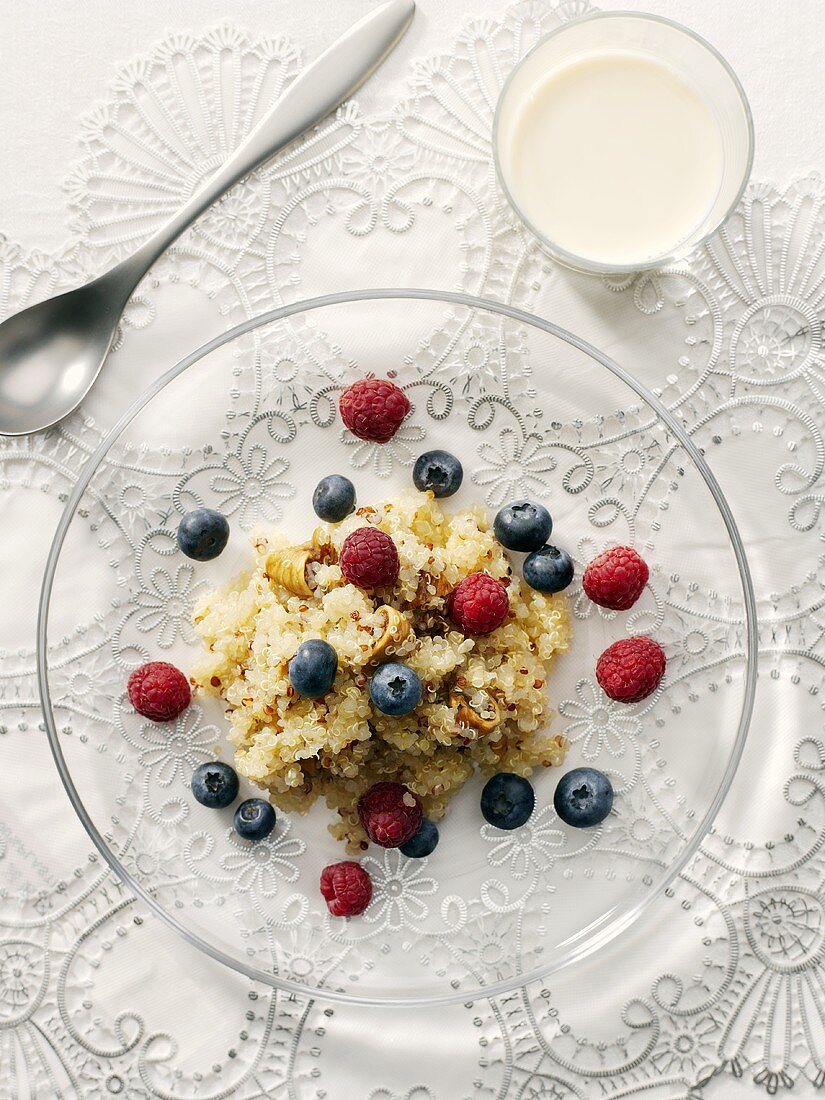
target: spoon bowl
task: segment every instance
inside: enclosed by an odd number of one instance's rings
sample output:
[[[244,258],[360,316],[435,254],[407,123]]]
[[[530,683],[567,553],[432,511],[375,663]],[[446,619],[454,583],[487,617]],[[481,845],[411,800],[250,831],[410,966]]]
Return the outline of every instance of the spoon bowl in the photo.
[[[114,270],[90,283],[30,307],[0,323],[0,430],[7,436],[20,436],[48,428],[62,419],[84,399],[99,374],[113,341],[128,295],[118,291]]]

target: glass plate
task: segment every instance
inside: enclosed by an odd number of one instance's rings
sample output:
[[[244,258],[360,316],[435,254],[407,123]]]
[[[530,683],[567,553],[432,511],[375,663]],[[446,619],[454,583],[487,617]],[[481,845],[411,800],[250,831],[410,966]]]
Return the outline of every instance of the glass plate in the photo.
[[[332,999],[401,1004],[462,1001],[506,991],[590,954],[630,924],[694,854],[733,778],[751,713],[755,680],[755,606],[745,554],[727,504],[710,470],[673,413],[603,353],[547,321],[509,306],[456,293],[415,290],[373,290],[325,297],[272,310],[207,343],[160,378],[122,418],[85,467],[56,531],[43,584],[38,635],[39,681],[50,744],[73,806],[109,865],[155,912],[202,950],[260,982]],[[276,523],[299,541],[314,527],[311,490],[327,472],[345,472],[356,482],[360,505],[409,489],[416,454],[434,447],[448,447],[465,465],[465,482],[449,509],[485,501],[491,509],[521,496],[546,501],[554,517],[553,540],[573,554],[578,576],[569,590],[575,641],[550,674],[551,728],[573,742],[565,768],[588,763],[610,774],[616,791],[615,812],[597,829],[576,831],[561,824],[551,808],[558,768],[536,774],[537,809],[526,827],[507,833],[484,824],[477,805],[482,780],[470,781],[450,806],[435,854],[422,861],[372,847],[364,857],[374,881],[375,897],[365,916],[346,921],[329,917],[318,890],[320,869],[346,855],[326,829],[331,813],[319,804],[306,816],[281,814],[271,838],[251,846],[231,830],[231,811],[208,811],[194,801],[188,784],[193,767],[221,752],[231,760],[222,706],[199,699],[173,726],[146,723],[124,701],[129,671],[147,659],[168,659],[186,671],[201,654],[190,624],[194,599],[251,562],[248,530],[258,523]],[[637,706],[611,703],[594,682],[595,659],[610,642],[635,631],[654,634],[669,655],[667,675],[657,694]],[[393,377],[408,393],[414,409],[391,444],[361,443],[341,427],[336,398],[341,387],[369,373]],[[583,598],[578,582],[584,564],[606,545],[633,543],[652,566],[649,587],[630,613],[606,613]],[[201,502],[225,512],[233,529],[228,549],[214,563],[193,563],[176,550],[175,531],[182,512]]]

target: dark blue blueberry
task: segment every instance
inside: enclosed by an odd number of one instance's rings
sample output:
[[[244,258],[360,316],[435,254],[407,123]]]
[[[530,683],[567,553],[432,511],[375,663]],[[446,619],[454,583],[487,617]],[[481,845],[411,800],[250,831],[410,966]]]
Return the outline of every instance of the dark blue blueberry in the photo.
[[[552,520],[548,511],[540,504],[528,501],[516,501],[502,508],[497,514],[494,521],[494,535],[505,548],[515,551],[528,552],[539,550],[547,541],[552,530]]]
[[[396,717],[408,714],[418,705],[422,697],[422,684],[416,672],[404,664],[397,662],[389,662],[379,667],[370,680],[370,695],[375,706],[385,714]]]
[[[313,507],[319,518],[328,522],[340,522],[355,510],[356,502],[356,492],[354,484],[347,478],[341,475],[329,475],[321,480],[316,487],[313,496]]]
[[[614,796],[611,780],[599,770],[588,767],[575,768],[561,777],[554,795],[554,807],[561,820],[572,827],[585,828],[597,825],[605,819],[612,809]]]
[[[417,489],[423,492],[432,491],[437,499],[451,496],[457,492],[463,480],[463,468],[461,462],[448,452],[438,449],[426,452],[417,458],[413,471],[413,480]]]
[[[238,776],[236,771],[227,764],[222,764],[220,760],[215,760],[210,764],[199,764],[192,773],[192,793],[201,805],[206,806],[213,810],[220,810],[234,802],[238,795]]]
[[[530,554],[523,563],[523,578],[529,586],[542,593],[555,593],[569,586],[573,578],[574,568],[571,558],[564,550],[548,545]]]
[[[228,541],[230,529],[227,519],[218,511],[204,507],[200,507],[187,512],[180,521],[177,532],[177,544],[181,551],[187,556],[195,560],[204,561],[212,560],[221,554]]]
[[[276,816],[275,811],[269,802],[258,798],[251,798],[241,803],[234,815],[234,827],[239,836],[251,841],[256,841],[266,838],[273,830],[276,823]]]
[[[430,855],[436,847],[439,841],[439,831],[436,825],[425,818],[418,830],[413,837],[400,847],[401,854],[410,858],[423,858]]]
[[[338,660],[336,650],[328,643],[320,639],[311,639],[300,644],[296,653],[289,664],[289,677],[291,685],[300,695],[310,698],[319,698],[328,692],[332,687],[337,669]]]
[[[518,828],[526,823],[532,814],[535,804],[535,794],[532,786],[528,780],[513,773],[500,772],[487,781],[482,791],[481,800],[481,810],[484,817],[490,824],[499,829],[510,830]]]

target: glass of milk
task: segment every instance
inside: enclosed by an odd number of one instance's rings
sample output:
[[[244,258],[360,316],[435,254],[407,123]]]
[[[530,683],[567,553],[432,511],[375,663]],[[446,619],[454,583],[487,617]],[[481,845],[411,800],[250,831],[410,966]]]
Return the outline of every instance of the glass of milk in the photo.
[[[555,260],[575,269],[597,273],[627,272],[660,266],[695,248],[721,226],[740,199],[751,170],[754,141],[751,112],[741,84],[723,57],[708,43],[684,27],[657,16],[631,13],[597,13],[556,28],[519,62],[504,85],[495,115],[493,144],[499,181],[514,209]]]

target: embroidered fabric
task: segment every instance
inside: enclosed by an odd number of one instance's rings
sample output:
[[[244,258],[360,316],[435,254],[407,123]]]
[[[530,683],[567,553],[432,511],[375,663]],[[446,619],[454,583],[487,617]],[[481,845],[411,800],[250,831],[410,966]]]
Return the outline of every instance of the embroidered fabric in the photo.
[[[16,624],[3,633],[0,744],[7,779],[0,845],[0,1096],[390,1098],[700,1096],[712,1076],[746,1076],[770,1092],[825,1084],[823,863],[825,746],[821,738],[823,389],[822,317],[825,294],[825,189],[817,177],[800,178],[784,191],[754,183],[726,230],[690,262],[635,279],[599,283],[553,269],[503,204],[492,170],[488,136],[497,90],[513,61],[555,23],[586,11],[583,1],[551,6],[537,0],[463,29],[446,54],[416,64],[405,100],[368,119],[351,103],[288,155],[250,177],[174,246],[131,301],[110,367],[85,408],[57,430],[0,447],[8,539],[15,539]],[[63,798],[43,733],[34,677],[33,624],[39,577],[52,529],[84,463],[118,413],[157,374],[210,335],[266,309],[334,289],[403,284],[443,286],[509,302],[563,323],[613,354],[659,392],[711,463],[734,509],[751,557],[761,619],[758,703],[740,774],[702,850],[644,921],[578,970],[503,997],[419,1013],[381,1010],[383,1027],[400,1037],[394,1063],[351,1054],[370,1049],[376,1011],[273,993],[201,957],[145,912],[102,864]],[[2,242],[0,306],[3,315],[100,270],[146,235],[221,160],[299,67],[294,45],[222,27],[204,35],[174,36],[121,71],[110,97],[82,126],[80,157],[67,178],[75,238],[66,249],[48,256]],[[88,514],[120,571],[140,583],[135,639],[172,647],[186,623],[170,600],[198,579],[170,566],[162,538],[143,540],[145,521],[162,530],[178,505],[164,494],[145,500],[153,476],[189,489],[219,458],[192,454],[150,434],[124,449],[111,489],[116,515]],[[257,477],[264,501],[278,502],[285,472],[239,425],[254,421],[273,447],[319,385],[304,364],[344,369],[333,342],[312,329],[298,331],[292,352],[280,336],[266,394],[255,371],[238,370],[225,397],[236,412],[236,451],[220,482],[229,509],[251,507],[236,487]],[[93,683],[115,687],[122,674],[109,646],[111,619],[86,615],[96,594],[77,590],[77,615],[56,651],[54,676],[65,710],[72,765],[83,769],[83,722],[95,722]],[[710,579],[702,589],[680,593],[661,629],[675,668],[683,668],[683,706],[690,705],[692,668],[721,667],[742,629]],[[522,487],[543,486],[551,465],[540,440],[523,428],[499,431],[474,474],[493,505]],[[633,434],[599,449],[593,473],[606,500],[636,493],[663,446],[653,429],[635,424]],[[585,753],[619,752],[635,735],[634,716],[602,714],[592,685],[584,681],[563,702],[562,719]],[[239,892],[267,897],[301,855],[301,837],[283,827],[260,864],[229,850],[211,868]],[[139,727],[124,732],[124,744],[156,772],[159,791],[172,786],[213,740],[212,730],[193,713],[178,746],[158,745]],[[465,342],[445,387],[469,409],[495,388],[501,376],[485,332]],[[148,816],[139,818],[131,842],[136,875],[162,877],[175,852]],[[289,965],[307,974],[335,964],[311,928],[296,922],[289,932]],[[519,930],[481,916],[461,954],[507,952]],[[419,868],[382,912],[391,924],[429,901],[431,876]],[[655,846],[657,831],[630,797],[623,825],[627,846]],[[529,854],[490,838],[490,861],[520,882]],[[382,477],[388,453],[352,445],[352,465]],[[405,463],[421,438],[413,425],[392,458]],[[515,354],[507,366],[514,391],[530,389]],[[553,849],[553,824],[540,819],[534,843]],[[399,872],[390,853],[373,870],[389,882]],[[195,879],[207,847],[189,850]]]

